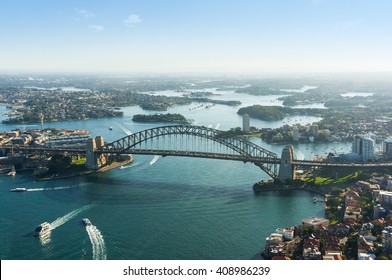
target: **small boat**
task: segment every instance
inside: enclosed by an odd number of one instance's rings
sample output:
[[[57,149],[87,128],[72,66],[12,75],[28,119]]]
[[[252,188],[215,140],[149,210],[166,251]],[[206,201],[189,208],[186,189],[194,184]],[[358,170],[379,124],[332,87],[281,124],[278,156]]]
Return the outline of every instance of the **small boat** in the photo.
[[[313,197],[313,203],[316,203],[318,201],[317,197]]]
[[[109,127],[109,130],[113,130],[113,127]]]
[[[10,190],[12,192],[23,192],[27,191],[27,188],[15,188]]]
[[[45,223],[40,224],[34,231],[33,235],[36,236],[41,236],[47,234],[51,232],[51,225],[47,222],[43,222]]]
[[[16,175],[16,171],[11,171],[6,174],[9,176],[15,176]]]
[[[92,225],[91,221],[87,218],[83,218],[82,221],[83,222],[85,226],[91,226]]]
[[[120,166],[119,169],[125,169],[125,166]]]

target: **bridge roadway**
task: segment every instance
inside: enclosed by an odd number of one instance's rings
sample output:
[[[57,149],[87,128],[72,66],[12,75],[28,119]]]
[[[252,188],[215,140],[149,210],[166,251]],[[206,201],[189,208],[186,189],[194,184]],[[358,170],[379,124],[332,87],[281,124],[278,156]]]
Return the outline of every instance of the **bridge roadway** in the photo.
[[[98,154],[106,153],[119,154],[129,154],[152,155],[173,156],[207,158],[215,159],[232,160],[246,162],[259,163],[280,164],[280,158],[269,158],[251,157],[242,155],[224,154],[203,152],[187,151],[162,150],[150,149],[132,149],[128,150],[118,149],[110,149],[110,153],[108,150],[99,150],[95,152]],[[21,152],[25,154],[56,154],[60,153],[77,154],[86,154],[86,148],[68,147],[54,147],[38,146],[2,145],[0,149],[10,153],[11,149],[15,152]],[[346,167],[369,168],[392,167],[392,162],[374,163],[336,163],[324,161],[294,160],[290,163],[294,166],[311,167]]]
[[[246,162],[253,162],[264,163],[279,164],[281,159],[261,158],[248,157],[241,155],[226,154],[214,153],[187,151],[161,150],[145,149],[132,149],[128,150],[118,149],[113,149],[107,150],[97,150],[96,153],[99,154],[133,154],[148,155],[173,156],[189,157],[208,158],[215,159],[232,160]],[[12,150],[15,152],[21,152],[25,154],[47,154],[49,155],[62,153],[75,154],[86,154],[86,148],[64,147],[53,147],[33,146],[7,145],[5,146],[0,146],[0,150],[4,150],[8,152]]]

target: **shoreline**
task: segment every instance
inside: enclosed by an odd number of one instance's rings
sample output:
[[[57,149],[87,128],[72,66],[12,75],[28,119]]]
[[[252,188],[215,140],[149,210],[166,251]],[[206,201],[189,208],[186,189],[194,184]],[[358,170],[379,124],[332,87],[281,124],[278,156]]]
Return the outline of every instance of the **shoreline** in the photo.
[[[116,168],[133,162],[133,157],[132,159],[123,161],[121,162],[116,162],[108,166],[102,167],[101,169],[95,170],[88,170],[80,172],[78,172],[56,176],[52,175],[53,176],[38,178],[40,177],[36,177],[32,176],[33,180],[42,181],[46,181],[58,179],[62,179],[87,175],[89,175],[95,173],[102,173]]]
[[[279,191],[296,190],[300,190],[318,194],[324,196],[324,198],[329,194],[320,190],[311,189],[306,187],[290,186],[289,185],[283,186],[260,186],[256,184],[253,186],[253,190],[257,193],[257,192],[272,191]]]

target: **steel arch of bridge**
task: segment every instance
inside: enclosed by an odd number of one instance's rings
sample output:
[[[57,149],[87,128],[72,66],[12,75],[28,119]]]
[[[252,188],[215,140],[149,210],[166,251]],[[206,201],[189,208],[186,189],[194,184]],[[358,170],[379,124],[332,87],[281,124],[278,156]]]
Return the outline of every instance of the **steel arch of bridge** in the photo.
[[[106,143],[101,149],[97,150],[97,153],[102,153],[109,157],[113,155],[117,155],[126,153],[137,154],[156,154],[176,156],[184,156],[238,160],[245,162],[252,162],[273,178],[277,178],[279,160],[276,154],[261,147],[247,140],[234,136],[229,136],[226,132],[202,126],[182,125],[176,125],[172,126],[167,126],[152,128],[129,135],[110,143]],[[142,143],[155,138],[163,136],[169,136],[171,135],[184,135],[200,137],[224,146],[231,150],[236,154],[223,154],[199,152],[181,149],[176,149],[171,151],[157,150],[143,150],[135,148]]]

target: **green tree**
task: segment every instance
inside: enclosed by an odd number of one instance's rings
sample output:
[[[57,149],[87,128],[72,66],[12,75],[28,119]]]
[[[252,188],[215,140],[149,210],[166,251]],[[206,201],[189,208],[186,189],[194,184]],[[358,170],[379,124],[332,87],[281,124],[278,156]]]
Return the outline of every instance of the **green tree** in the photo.
[[[48,165],[49,171],[51,174],[60,172],[69,167],[72,161],[73,160],[69,157],[63,156],[65,155],[53,155]]]
[[[356,233],[349,235],[345,248],[345,254],[348,260],[349,259],[354,260],[358,259],[358,234]]]
[[[341,195],[344,191],[344,190],[336,188],[332,190],[331,193],[332,195],[337,196]]]
[[[374,236],[376,236],[381,235],[383,228],[384,230],[384,225],[381,223],[377,221],[373,221],[372,224],[373,222],[374,227],[371,231]]]

